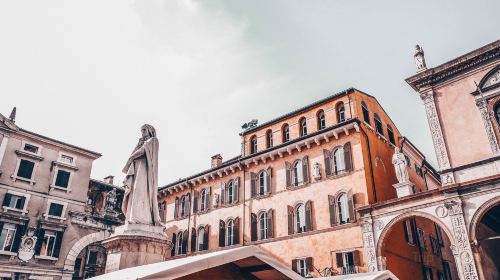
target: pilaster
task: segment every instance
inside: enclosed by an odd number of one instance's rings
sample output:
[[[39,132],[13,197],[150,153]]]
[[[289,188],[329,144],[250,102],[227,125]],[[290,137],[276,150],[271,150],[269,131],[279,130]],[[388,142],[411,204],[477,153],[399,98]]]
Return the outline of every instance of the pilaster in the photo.
[[[500,150],[496,136],[492,125],[491,120],[492,119],[489,111],[488,110],[487,103],[484,99],[480,98],[481,99],[476,99],[476,104],[479,109],[487,135],[490,146],[492,151],[495,156],[500,154]]]

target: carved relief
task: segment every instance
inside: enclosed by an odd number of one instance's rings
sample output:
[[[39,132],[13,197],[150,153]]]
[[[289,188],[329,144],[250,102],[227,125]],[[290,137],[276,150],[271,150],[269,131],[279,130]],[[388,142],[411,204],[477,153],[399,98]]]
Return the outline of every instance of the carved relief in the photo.
[[[484,124],[488,139],[491,149],[494,155],[496,155],[500,153],[500,148],[499,148],[497,139],[495,133],[494,129],[491,122],[492,116],[489,114],[486,101],[485,100],[481,98],[476,100],[476,104],[478,107]]]
[[[368,271],[378,271],[377,261],[376,254],[374,237],[372,223],[371,221],[365,221],[361,224],[363,235],[363,242],[366,256],[366,260],[368,269]]]
[[[490,74],[490,75],[485,82],[484,81],[483,88],[484,88],[500,83],[500,69],[499,69],[494,72],[495,73]]]
[[[430,128],[435,151],[437,158],[440,171],[441,170],[450,168],[449,160],[445,145],[440,123],[435,104],[434,97],[434,93],[435,92],[431,91],[426,93],[421,94],[421,98],[424,102],[425,107],[428,120]]]

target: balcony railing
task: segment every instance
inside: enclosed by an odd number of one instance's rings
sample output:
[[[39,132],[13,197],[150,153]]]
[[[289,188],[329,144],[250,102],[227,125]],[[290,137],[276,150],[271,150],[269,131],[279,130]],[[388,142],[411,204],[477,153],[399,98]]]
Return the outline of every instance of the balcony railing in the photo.
[[[341,268],[341,273],[342,275],[353,274],[359,273],[359,270],[357,266],[346,266]]]

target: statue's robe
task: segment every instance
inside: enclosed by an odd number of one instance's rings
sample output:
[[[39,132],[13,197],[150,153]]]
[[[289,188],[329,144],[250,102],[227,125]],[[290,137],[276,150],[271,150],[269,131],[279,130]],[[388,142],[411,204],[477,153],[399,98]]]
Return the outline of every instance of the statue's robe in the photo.
[[[122,205],[122,210],[125,215],[127,223],[155,225],[160,226],[161,222],[159,214],[157,197],[158,189],[158,157],[159,143],[157,137],[152,137],[144,142],[142,146],[132,153],[135,155],[140,154],[140,156],[131,161],[125,166],[126,174],[124,182],[125,188],[125,192]]]

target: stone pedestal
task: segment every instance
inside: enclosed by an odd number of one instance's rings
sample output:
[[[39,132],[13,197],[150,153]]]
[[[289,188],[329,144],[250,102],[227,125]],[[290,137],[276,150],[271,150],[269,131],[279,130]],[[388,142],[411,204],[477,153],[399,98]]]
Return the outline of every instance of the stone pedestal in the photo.
[[[171,242],[166,239],[163,226],[157,226],[137,224],[126,224],[116,228],[114,233],[109,238],[102,241],[102,245],[107,249],[107,257],[105,273],[107,273],[122,269],[164,261],[167,253],[171,248]]]
[[[394,184],[393,186],[396,190],[398,198],[408,196],[412,194],[413,194],[413,188],[414,184],[413,183],[408,181],[409,182],[405,182]]]

